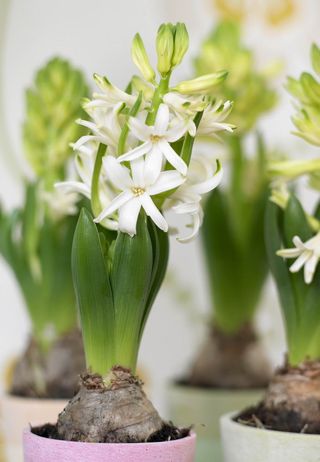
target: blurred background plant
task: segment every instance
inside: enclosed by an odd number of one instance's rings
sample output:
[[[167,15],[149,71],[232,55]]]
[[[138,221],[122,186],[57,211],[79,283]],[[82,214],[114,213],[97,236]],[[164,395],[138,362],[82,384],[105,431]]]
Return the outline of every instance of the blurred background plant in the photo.
[[[260,119],[277,104],[277,96],[272,84],[272,73],[268,70],[257,70],[254,53],[243,44],[240,26],[233,21],[222,21],[204,42],[195,61],[196,72],[211,72],[222,68],[230,70],[228,77],[219,87],[219,98],[234,101],[234,106],[229,118],[237,127],[234,132],[224,137],[227,143],[227,161],[229,168],[229,177],[225,188],[213,192],[208,196],[205,206],[205,214],[202,232],[203,247],[212,302],[212,312],[209,336],[193,365],[190,380],[194,385],[242,388],[263,387],[267,382],[270,369],[254,326],[254,318],[268,273],[263,231],[263,221],[268,195],[267,160],[270,153],[261,134],[257,132]],[[248,138],[254,139],[250,150],[248,146]],[[216,142],[215,138],[207,141]],[[212,144],[211,149],[217,149]]]
[[[26,157],[33,172],[34,180],[24,182],[25,196],[23,205],[11,211],[0,210],[0,252],[13,272],[23,295],[32,325],[31,337],[27,349],[12,371],[11,392],[18,395],[58,398],[71,397],[77,384],[77,376],[84,364],[81,337],[77,329],[77,317],[71,273],[71,245],[77,217],[72,216],[78,212],[78,195],[72,195],[67,198],[53,188],[55,181],[64,179],[69,175],[68,166],[72,149],[69,144],[83,134],[85,129],[74,123],[75,119],[82,116],[81,99],[88,95],[88,88],[81,72],[71,66],[69,62],[60,58],[54,58],[37,72],[34,83],[26,92],[26,115],[23,127],[23,141]]]
[[[286,330],[288,350],[288,360],[291,365],[296,365],[308,359],[318,361],[320,357],[319,335],[320,329],[320,312],[319,307],[320,287],[319,282],[320,270],[318,266],[320,255],[320,209],[319,204],[320,180],[320,163],[319,156],[314,157],[276,162],[272,162],[269,167],[270,175],[276,180],[268,210],[266,225],[266,239],[270,264],[278,290],[278,294],[281,302]],[[320,134],[319,130],[320,114],[320,48],[314,43],[311,49],[311,59],[314,73],[303,72],[298,79],[289,77],[287,83],[287,89],[294,99],[295,113],[292,118],[295,127],[294,134],[302,138],[312,145],[320,147]],[[313,194],[305,204],[298,199],[302,192],[296,185],[303,176],[307,181],[307,189],[312,190]]]
[[[292,18],[298,10],[298,4],[297,0],[257,0],[259,1],[251,0],[212,0],[215,7],[223,17],[243,22],[249,17],[253,15],[262,19],[270,26],[280,26]]]

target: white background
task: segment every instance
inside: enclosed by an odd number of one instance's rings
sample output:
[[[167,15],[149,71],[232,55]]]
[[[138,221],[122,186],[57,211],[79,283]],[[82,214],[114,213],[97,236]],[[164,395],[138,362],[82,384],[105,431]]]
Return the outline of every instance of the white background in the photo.
[[[5,21],[5,27],[0,28],[0,47],[2,51],[0,114],[0,201],[8,207],[18,204],[21,199],[21,176],[26,172],[20,140],[21,136],[20,130],[23,117],[23,89],[30,84],[35,70],[54,54],[62,55],[84,70],[89,78],[94,71],[106,75],[119,86],[125,86],[130,76],[135,70],[130,58],[131,39],[139,30],[153,56],[153,41],[158,25],[164,21],[185,21],[188,25],[192,46],[188,56],[189,60],[178,72],[178,77],[189,77],[191,70],[191,59],[196,52],[201,40],[210,30],[216,17],[211,0],[14,0],[0,0],[0,23]],[[181,302],[174,294],[172,276],[167,282],[153,309],[143,342],[141,353],[141,364],[153,384],[155,401],[164,412],[164,384],[168,378],[177,376],[184,371],[205,333],[205,321],[209,311],[206,283],[199,241],[186,246],[172,242],[170,271],[179,286],[185,301]],[[314,39],[320,43],[318,31],[319,5],[318,0],[300,0],[300,10],[295,19],[280,30],[269,30],[256,15],[247,23],[247,39],[254,47],[262,64],[270,59],[281,58],[285,60],[285,71],[279,80],[279,87],[283,85],[286,72],[296,75],[302,70],[309,68],[309,46]],[[0,367],[3,371],[8,360],[23,349],[29,330],[29,321],[18,289],[8,268],[0,261]],[[292,113],[289,97],[282,91],[281,105],[273,117],[265,120],[264,125],[270,145],[279,147],[293,155],[308,151],[307,147],[288,134],[292,128],[289,118]],[[275,363],[280,362],[283,349],[282,329],[276,297],[271,283],[269,282],[259,320],[259,324],[270,346],[270,355]],[[11,4],[6,21],[4,15],[6,4]]]

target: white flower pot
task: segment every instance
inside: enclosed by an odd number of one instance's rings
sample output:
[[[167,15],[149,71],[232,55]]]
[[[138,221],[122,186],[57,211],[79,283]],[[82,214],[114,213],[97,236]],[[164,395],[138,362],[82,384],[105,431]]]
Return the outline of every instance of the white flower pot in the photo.
[[[220,441],[219,420],[222,415],[235,409],[241,409],[260,401],[264,392],[263,390],[236,390],[208,389],[192,387],[180,385],[170,385],[167,396],[168,408],[168,416],[177,426],[185,426],[192,425],[197,435],[197,439],[196,462],[220,462],[222,459],[222,453]]]
[[[0,451],[0,462],[21,462],[23,461],[22,440],[22,434],[24,429],[30,424],[34,426],[40,425],[44,423],[55,423],[59,414],[64,408],[67,403],[65,400],[60,400],[38,399],[17,397],[8,395],[4,395],[0,400],[0,411],[1,419],[0,423],[3,445],[4,461],[1,458],[1,448]]]
[[[235,422],[232,419],[235,414],[231,413],[223,416],[220,421],[221,429],[224,462],[320,462],[320,435],[313,435],[283,432],[254,428]]]

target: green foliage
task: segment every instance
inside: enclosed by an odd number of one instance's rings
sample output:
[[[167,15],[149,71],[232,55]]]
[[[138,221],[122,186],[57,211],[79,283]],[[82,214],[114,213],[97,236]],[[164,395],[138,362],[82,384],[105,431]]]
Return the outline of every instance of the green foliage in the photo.
[[[270,78],[256,69],[255,64],[254,55],[241,41],[241,32],[239,24],[228,21],[223,21],[216,27],[208,38],[204,42],[200,53],[195,61],[196,73],[199,75],[216,72],[222,69],[227,69],[229,74],[228,77],[219,87],[215,88],[214,98],[234,101],[234,107],[231,120],[237,127],[241,133],[249,131],[256,123],[260,116],[274,107],[277,97],[269,82]]]
[[[241,139],[234,137],[230,140],[232,153],[230,185],[226,191],[214,190],[209,196],[205,206],[205,213],[202,231],[203,244],[214,310],[213,321],[225,332],[235,332],[252,319],[258,304],[267,274],[267,260],[265,252],[263,223],[268,194],[268,185],[266,177],[265,152],[262,140],[258,138],[255,158],[249,160],[242,151]]]
[[[23,208],[15,210],[10,213],[0,212],[0,251],[15,275],[25,299],[33,327],[33,334],[43,348],[47,347],[54,338],[72,329],[76,324],[75,298],[72,283],[70,259],[72,241],[75,225],[75,217],[67,217],[63,220],[53,222],[43,211],[42,204],[38,201],[37,184],[29,184],[26,189],[26,200]]]
[[[80,136],[83,131],[74,121],[82,115],[81,98],[87,95],[88,90],[83,75],[66,61],[59,58],[54,58],[37,72],[34,83],[26,93],[26,116],[23,128],[23,137],[26,155],[37,177],[33,183],[25,185],[25,199],[22,207],[9,213],[0,210],[0,252],[14,273],[23,294],[32,322],[32,334],[44,349],[49,347],[51,342],[58,336],[74,328],[77,323],[76,303],[72,281],[70,257],[73,235],[76,223],[75,217],[61,216],[57,217],[48,200],[48,195],[54,195],[53,186],[54,182],[65,178],[67,163],[72,152],[70,143]]]
[[[298,80],[289,76],[287,83],[287,89],[292,96],[294,97],[298,104],[297,112],[291,119],[298,130],[293,133],[309,142],[320,147],[320,82],[311,73],[303,72]],[[319,76],[320,66],[320,50],[314,43],[311,49],[311,57],[313,69]]]
[[[74,282],[79,308],[88,368],[106,377],[111,367],[118,364],[135,370],[139,348],[144,328],[153,302],[164,278],[168,257],[168,239],[167,234],[158,229],[145,215],[140,214],[137,226],[137,234],[133,237],[123,233],[111,232],[95,224],[89,212],[83,208],[81,213],[74,238],[72,257],[72,266]]]
[[[282,247],[292,247],[292,240],[297,234],[304,242],[314,235],[300,201],[292,194],[284,211],[273,203],[268,203],[265,226],[265,236],[270,267],[276,282],[283,313],[286,330],[290,364],[296,365],[307,359],[319,359],[320,355],[320,270],[319,267],[311,284],[305,284],[303,272],[292,273],[288,270],[291,264],[275,254]]]
[[[82,117],[84,113],[81,107],[81,101],[88,93],[88,88],[82,73],[71,66],[69,62],[57,57],[51,60],[37,72],[33,86],[26,91],[26,117],[23,127],[23,139],[26,156],[36,175],[42,178],[44,182],[50,184],[64,176],[67,161],[73,152],[69,144],[75,141],[84,133],[84,129],[75,123],[76,119]]]

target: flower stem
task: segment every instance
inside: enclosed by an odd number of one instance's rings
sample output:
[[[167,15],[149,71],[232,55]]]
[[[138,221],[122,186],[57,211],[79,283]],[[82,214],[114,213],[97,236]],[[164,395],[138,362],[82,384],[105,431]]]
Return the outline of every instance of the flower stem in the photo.
[[[95,162],[91,186],[91,199],[92,211],[95,217],[101,213],[102,209],[100,201],[99,192],[99,181],[100,173],[102,165],[102,159],[106,152],[107,146],[100,144],[98,150]]]
[[[160,104],[162,103],[163,97],[168,91],[169,87],[169,83],[171,74],[170,72],[163,78],[161,78],[160,82],[154,94],[152,103],[151,108],[146,120],[146,124],[150,126],[154,125],[156,117]]]

